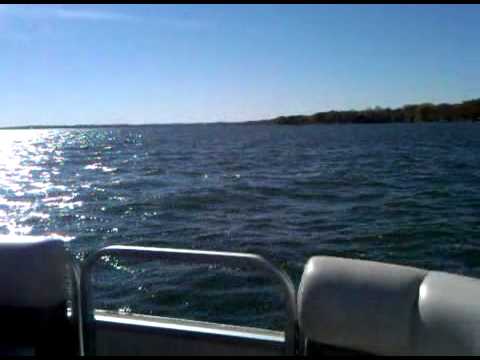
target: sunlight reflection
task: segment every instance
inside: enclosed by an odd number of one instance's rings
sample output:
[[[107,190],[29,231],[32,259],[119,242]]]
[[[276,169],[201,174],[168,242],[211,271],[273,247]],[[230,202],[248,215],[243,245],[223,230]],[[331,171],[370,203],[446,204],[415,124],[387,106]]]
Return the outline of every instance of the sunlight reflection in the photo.
[[[54,206],[80,206],[82,202],[74,202],[68,204],[74,197],[66,186],[52,183],[52,177],[59,174],[59,168],[63,163],[62,151],[58,148],[62,141],[61,135],[58,130],[0,130],[0,241],[10,238],[32,235],[32,229],[36,223],[49,221],[50,216],[48,209]],[[43,234],[50,237],[54,235],[65,240],[70,239],[59,234]]]

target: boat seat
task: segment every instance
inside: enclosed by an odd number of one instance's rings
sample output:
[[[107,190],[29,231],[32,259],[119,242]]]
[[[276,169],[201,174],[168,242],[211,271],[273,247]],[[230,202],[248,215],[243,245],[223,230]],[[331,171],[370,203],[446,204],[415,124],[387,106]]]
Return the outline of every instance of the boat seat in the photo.
[[[67,253],[62,240],[49,239],[33,240],[20,238],[13,240],[1,240],[0,245],[0,354],[33,354],[37,355],[54,354],[75,354],[76,345],[73,327],[67,316],[67,302],[66,281],[68,272],[67,265]]]
[[[457,275],[402,266],[369,261],[320,256],[311,258],[306,264],[298,292],[299,327],[302,339],[303,351],[306,355],[330,354],[419,355],[480,355],[480,280]]]

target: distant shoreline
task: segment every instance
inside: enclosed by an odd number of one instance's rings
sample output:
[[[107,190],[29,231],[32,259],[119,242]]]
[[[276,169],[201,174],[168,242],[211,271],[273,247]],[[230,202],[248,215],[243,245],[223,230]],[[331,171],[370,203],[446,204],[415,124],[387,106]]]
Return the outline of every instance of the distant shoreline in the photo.
[[[453,104],[444,103],[438,104],[424,103],[420,104],[408,105],[396,109],[376,107],[372,109],[361,110],[333,111],[320,112],[310,115],[299,115],[281,116],[270,119],[236,122],[215,122],[193,123],[170,123],[162,124],[158,123],[146,124],[90,124],[68,125],[33,125],[0,127],[0,130],[31,129],[59,129],[104,128],[127,127],[145,127],[179,125],[295,125],[332,124],[367,124],[402,123],[441,122],[480,122],[480,98]]]
[[[319,112],[311,115],[303,115],[281,116],[273,119],[263,120],[263,122],[271,123],[281,125],[333,124],[364,124],[387,123],[405,123],[428,122],[451,122],[480,121],[480,99],[475,99],[453,104],[444,103],[438,104],[427,103],[408,105],[396,109],[376,107],[372,109],[360,110],[336,111]]]

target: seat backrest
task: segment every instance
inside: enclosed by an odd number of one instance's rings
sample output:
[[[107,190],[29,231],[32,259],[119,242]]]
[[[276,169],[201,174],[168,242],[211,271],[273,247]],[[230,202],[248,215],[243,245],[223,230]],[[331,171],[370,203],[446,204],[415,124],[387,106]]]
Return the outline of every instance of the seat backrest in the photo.
[[[57,305],[65,300],[65,289],[64,285],[66,273],[66,253],[63,241],[52,239],[45,239],[39,240],[24,238],[10,241],[0,240],[0,306],[43,308]]]
[[[2,337],[0,339],[0,352],[9,352],[15,354],[24,349],[31,349],[34,354],[47,354],[73,352],[75,336],[72,332],[74,328],[67,318],[67,301],[66,282],[68,274],[68,259],[63,240],[50,239],[32,240],[27,237],[13,240],[0,240],[0,324]]]
[[[339,350],[345,350],[382,355],[465,355],[480,354],[480,304],[477,300],[480,296],[480,280],[439,272],[429,272],[425,270],[409,267],[376,262],[332,257],[313,257],[307,262],[298,293],[299,327],[305,341],[305,351],[309,354],[316,352],[330,353]]]

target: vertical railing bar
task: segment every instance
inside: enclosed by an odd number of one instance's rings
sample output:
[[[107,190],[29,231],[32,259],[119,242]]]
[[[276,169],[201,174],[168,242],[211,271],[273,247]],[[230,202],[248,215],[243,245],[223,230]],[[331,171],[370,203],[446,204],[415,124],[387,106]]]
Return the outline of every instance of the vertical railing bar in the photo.
[[[69,261],[73,275],[73,279],[75,292],[74,297],[74,302],[72,305],[72,313],[74,322],[77,327],[78,334],[79,350],[79,355],[82,356],[84,355],[83,327],[82,319],[83,321],[82,310],[81,277],[81,267],[72,254],[70,254]]]

